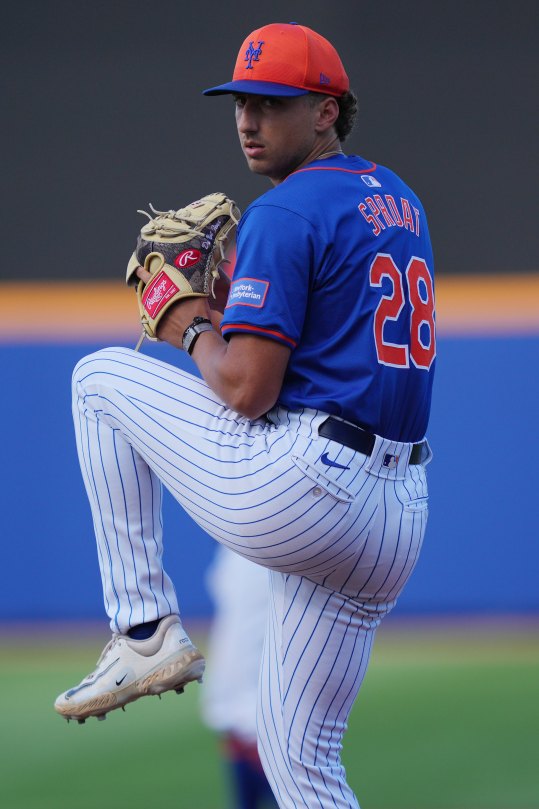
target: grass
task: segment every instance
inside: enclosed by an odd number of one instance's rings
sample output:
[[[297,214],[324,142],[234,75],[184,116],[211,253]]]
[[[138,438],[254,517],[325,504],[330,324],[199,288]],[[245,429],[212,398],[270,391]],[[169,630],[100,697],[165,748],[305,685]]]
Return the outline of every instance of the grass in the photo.
[[[380,633],[365,683],[351,717],[342,757],[363,809],[537,809],[539,805],[539,645],[536,629],[413,628],[394,626]],[[5,809],[224,809],[228,806],[226,782],[215,737],[201,723],[198,702],[200,687],[193,683],[181,697],[173,694],[144,699],[110,715],[105,722],[65,723],[51,708],[57,693],[80,679],[90,669],[107,637],[103,633],[74,641],[72,634],[30,636],[14,641],[13,634],[3,637],[0,673],[0,808]],[[194,636],[203,648],[205,638]]]

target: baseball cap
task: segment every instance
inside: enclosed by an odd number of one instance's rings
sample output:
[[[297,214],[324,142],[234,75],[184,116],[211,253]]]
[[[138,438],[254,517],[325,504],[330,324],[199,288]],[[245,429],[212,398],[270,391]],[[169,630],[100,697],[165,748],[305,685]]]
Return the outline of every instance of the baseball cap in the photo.
[[[280,96],[298,96],[313,92],[336,96],[340,96],[349,89],[349,80],[337,51],[330,42],[308,27],[293,22],[288,24],[276,23],[269,24],[255,30],[244,40],[237,57],[232,81],[203,91],[204,95],[217,95],[231,93],[247,93]]]

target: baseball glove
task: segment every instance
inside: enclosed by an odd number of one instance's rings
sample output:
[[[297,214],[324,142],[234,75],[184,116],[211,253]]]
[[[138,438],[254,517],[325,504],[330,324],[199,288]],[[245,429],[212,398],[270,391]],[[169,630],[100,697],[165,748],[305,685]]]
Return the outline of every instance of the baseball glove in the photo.
[[[231,240],[240,217],[240,212],[235,203],[221,193],[211,193],[179,210],[157,211],[150,205],[153,214],[138,211],[149,217],[149,222],[143,226],[138,237],[136,249],[128,263],[126,279],[128,284],[136,284],[138,304],[143,331],[135,350],[139,348],[144,338],[157,340],[157,327],[165,312],[174,304],[183,298],[201,296],[215,298],[214,286],[220,277],[220,265],[227,260],[225,254],[226,248]],[[151,279],[146,283],[139,279],[135,272],[141,266],[151,273]]]

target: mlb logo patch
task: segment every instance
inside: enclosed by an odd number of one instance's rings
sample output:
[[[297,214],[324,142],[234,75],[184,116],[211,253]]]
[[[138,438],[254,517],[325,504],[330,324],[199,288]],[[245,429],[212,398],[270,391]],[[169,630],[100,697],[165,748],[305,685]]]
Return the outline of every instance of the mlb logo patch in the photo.
[[[385,454],[383,461],[383,467],[390,469],[394,469],[397,467],[400,456],[389,454]]]
[[[381,187],[381,183],[374,177],[369,175],[361,175],[361,178],[364,183],[369,187]]]
[[[269,286],[269,282],[261,280],[249,278],[234,280],[231,285],[226,309],[236,305],[242,305],[257,308],[262,308],[266,297]]]

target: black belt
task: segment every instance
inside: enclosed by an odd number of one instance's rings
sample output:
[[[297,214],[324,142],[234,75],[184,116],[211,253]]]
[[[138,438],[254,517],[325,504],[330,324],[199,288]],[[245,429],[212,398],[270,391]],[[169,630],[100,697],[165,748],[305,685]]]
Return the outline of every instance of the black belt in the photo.
[[[319,435],[339,443],[363,454],[367,456],[371,456],[375,443],[375,435],[359,427],[330,416],[320,426],[318,430]],[[409,460],[409,464],[416,465],[420,463],[423,455],[424,442],[413,445]]]

